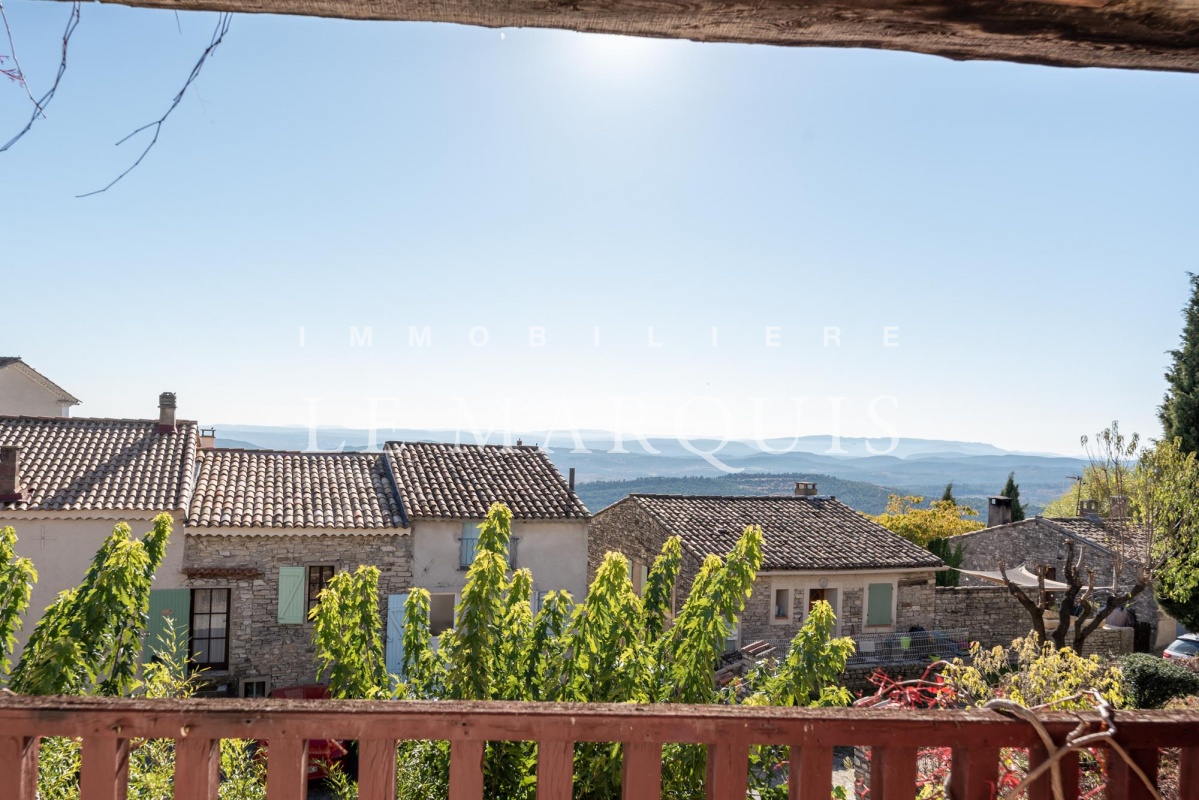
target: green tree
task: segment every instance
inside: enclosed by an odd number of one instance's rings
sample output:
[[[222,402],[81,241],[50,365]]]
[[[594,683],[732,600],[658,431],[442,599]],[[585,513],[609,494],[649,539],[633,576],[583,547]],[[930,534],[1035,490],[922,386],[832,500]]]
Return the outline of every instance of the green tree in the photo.
[[[21,617],[29,605],[33,586],[37,580],[37,573],[30,559],[16,556],[17,535],[12,527],[0,528],[0,677],[7,676],[11,668],[11,657],[16,645],[16,632],[21,624]]]
[[[907,496],[891,495],[885,513],[869,518],[917,545],[927,548],[933,540],[947,538],[979,529],[985,526],[973,518],[979,513],[971,508],[942,500],[933,502],[929,507],[922,507],[925,498],[918,496]]]
[[[942,495],[941,502],[949,503],[951,504],[956,505],[956,500],[953,494],[954,482],[950,481],[946,486]]]
[[[1191,289],[1191,296],[1183,312],[1184,324],[1179,348],[1171,351],[1172,365],[1165,375],[1168,388],[1162,404],[1158,410],[1166,441],[1181,440],[1181,450],[1188,453],[1199,451],[1199,275],[1188,273]]]
[[[1142,476],[1141,489],[1136,499],[1136,513],[1151,535],[1151,557],[1154,563],[1154,585],[1156,598],[1166,612],[1191,630],[1199,630],[1199,461],[1195,452],[1185,451],[1181,438],[1159,442],[1142,456],[1139,467]]]
[[[1019,488],[1014,479],[1014,472],[1010,472],[1009,475],[1000,495],[1011,499],[1011,520],[1014,522],[1025,519],[1025,513],[1019,498],[1020,497]]]
[[[927,549],[942,560],[949,569],[942,570],[935,573],[936,586],[952,587],[960,585],[960,575],[958,571],[964,560],[964,547],[962,543],[949,538],[939,538],[929,542]]]
[[[387,674],[378,592],[379,570],[372,566],[360,566],[355,572],[345,571],[337,573],[320,593],[318,603],[308,613],[313,624],[313,638],[320,667],[317,672],[317,680],[328,670],[331,696],[340,699],[372,699],[390,696],[390,681]]]
[[[33,631],[12,677],[10,688],[22,694],[78,694],[129,695],[138,684],[136,677],[148,621],[149,595],[156,570],[161,563],[172,531],[172,517],[164,513],[155,517],[152,530],[141,539],[134,538],[128,525],[121,521],[100,548],[79,587],[62,592],[46,610]]]

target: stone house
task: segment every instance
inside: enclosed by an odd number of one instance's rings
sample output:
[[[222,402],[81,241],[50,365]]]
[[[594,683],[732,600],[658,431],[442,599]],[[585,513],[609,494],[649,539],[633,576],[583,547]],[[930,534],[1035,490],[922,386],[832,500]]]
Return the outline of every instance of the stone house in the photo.
[[[827,600],[835,611],[839,635],[904,632],[915,626],[934,628],[934,572],[943,565],[937,557],[873,522],[832,497],[817,497],[814,484],[799,484],[799,496],[686,496],[634,494],[597,513],[592,521],[588,552],[589,575],[595,575],[607,551],[622,552],[632,563],[634,590],[641,592],[650,566],[668,537],[678,535],[683,543],[683,557],[674,606],[680,607],[705,556],[725,556],[748,525],[761,525],[764,536],[764,560],[746,607],[729,642],[730,649],[752,641],[765,640],[785,651],[816,601]]]
[[[402,608],[412,587],[430,591],[431,621],[434,636],[453,626],[454,613],[477,542],[477,529],[492,502],[504,502],[513,510],[513,567],[531,569],[536,593],[562,588],[580,599],[585,594],[588,510],[539,448],[388,442],[380,453],[295,453],[215,449],[203,453],[188,521],[184,565],[188,592],[160,598],[162,608],[188,605],[191,646],[198,662],[208,668],[210,681],[225,692],[255,697],[279,686],[313,682],[317,671],[308,612],[332,574],[366,564],[380,568],[380,612],[385,615],[388,669],[398,673],[404,624]]]
[[[79,405],[80,401],[64,389],[31,367],[18,357],[0,357],[0,414],[6,415],[40,417],[67,417],[71,406]]]
[[[1012,523],[1005,510],[1006,498],[991,498],[992,506],[988,527],[955,537],[954,542],[963,545],[963,570],[995,572],[1002,561],[1011,571],[1023,565],[1032,573],[1041,565],[1047,566],[1046,577],[1052,581],[1064,578],[1068,541],[1075,545],[1075,558],[1082,552],[1086,567],[1096,570],[1096,591],[1102,598],[1112,584],[1113,574],[1118,564],[1122,571],[1118,586],[1125,589],[1134,583],[1147,546],[1147,537],[1138,529],[1121,521],[1103,519],[1094,514],[1068,518],[1049,518],[1036,516]],[[1142,592],[1131,604],[1138,620],[1153,626],[1150,643],[1155,640],[1161,614],[1150,589]],[[985,580],[963,574],[961,581],[962,587],[979,587],[987,585]],[[1161,626],[1163,635],[1172,640],[1175,630],[1173,624]],[[1004,603],[1016,605],[1014,598],[1004,597]]]
[[[30,557],[39,573],[27,614],[18,633],[18,655],[44,609],[54,600],[58,593],[79,584],[99,547],[120,521],[128,522],[137,537],[145,533],[158,513],[169,512],[176,522],[171,544],[157,575],[155,587],[174,588],[182,586],[182,525],[189,502],[199,442],[197,423],[175,420],[175,396],[169,393],[161,395],[159,420],[133,420],[15,416],[0,416],[0,527],[12,526],[18,534],[18,553]]]

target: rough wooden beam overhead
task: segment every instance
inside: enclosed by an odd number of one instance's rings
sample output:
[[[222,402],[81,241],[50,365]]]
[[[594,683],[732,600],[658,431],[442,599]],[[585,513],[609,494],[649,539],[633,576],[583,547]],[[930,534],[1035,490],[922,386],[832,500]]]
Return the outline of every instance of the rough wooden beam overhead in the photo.
[[[801,46],[858,47],[919,52],[961,60],[978,59],[1061,65],[1199,72],[1199,0],[758,0],[738,2],[703,0],[373,0],[121,0],[124,5],[176,9],[288,14],[355,19],[447,22],[490,27],[532,27],[709,41]]]

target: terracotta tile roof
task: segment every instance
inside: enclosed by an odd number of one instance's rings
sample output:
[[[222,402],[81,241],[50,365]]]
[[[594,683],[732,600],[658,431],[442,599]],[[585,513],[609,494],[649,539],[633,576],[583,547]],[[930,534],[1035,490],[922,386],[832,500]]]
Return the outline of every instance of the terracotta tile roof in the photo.
[[[1008,524],[1015,527],[1027,522],[1040,521],[1051,525],[1078,538],[1088,541],[1112,552],[1118,552],[1127,557],[1142,558],[1148,555],[1150,538],[1148,530],[1142,526],[1129,522],[1122,522],[1102,519],[1097,517],[1059,517],[1053,518],[1035,517]]]
[[[404,522],[384,456],[379,453],[307,453],[230,449],[204,450],[188,519],[188,527],[366,529],[403,527]]]
[[[232,566],[230,567],[186,567],[182,570],[184,575],[189,578],[214,578],[247,579],[262,577],[264,573],[260,567],[242,567]]]
[[[0,504],[1,510],[103,511],[116,510],[158,511],[184,509],[188,503],[197,447],[197,431],[195,422],[180,421],[174,433],[159,434],[157,421],[53,417],[22,417],[0,416],[0,446],[20,447],[20,480],[28,498],[25,502]]]
[[[544,452],[535,446],[465,445],[430,443],[388,442],[385,451],[398,485],[405,512],[410,519],[429,518],[475,519],[484,517],[492,502],[505,502],[517,519],[587,519],[591,514]]]
[[[937,557],[877,524],[835,499],[819,497],[718,496],[686,496],[633,494],[627,500],[636,503],[656,519],[669,533],[679,535],[687,549],[701,557],[711,554],[726,556],[748,525],[761,525],[764,536],[764,559],[762,571],[811,570],[857,570],[864,569],[941,567],[942,563]]]

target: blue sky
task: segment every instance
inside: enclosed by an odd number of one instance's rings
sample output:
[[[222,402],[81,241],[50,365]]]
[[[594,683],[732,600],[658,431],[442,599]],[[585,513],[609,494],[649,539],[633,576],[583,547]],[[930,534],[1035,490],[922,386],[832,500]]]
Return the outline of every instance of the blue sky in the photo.
[[[106,194],[81,200],[136,159],[140,143],[112,144],[164,111],[209,38],[216,17],[86,4],[50,116],[0,159],[0,279],[5,299],[0,354],[20,355],[84,400],[79,415],[148,416],[160,390],[177,391],[182,414],[209,423],[303,423],[453,428],[465,424],[532,429],[568,426],[737,437],[824,432],[977,440],[1022,450],[1078,452],[1078,437],[1119,418],[1124,428],[1155,436],[1167,350],[1177,342],[1189,270],[1198,268],[1199,76],[954,62],[910,54],[634,40],[556,32],[241,15],[141,167]],[[5,6],[35,94],[51,81],[67,4],[15,0]],[[0,84],[0,140],[22,124],[30,109],[20,87]],[[429,346],[411,346],[409,332],[429,327]]]

